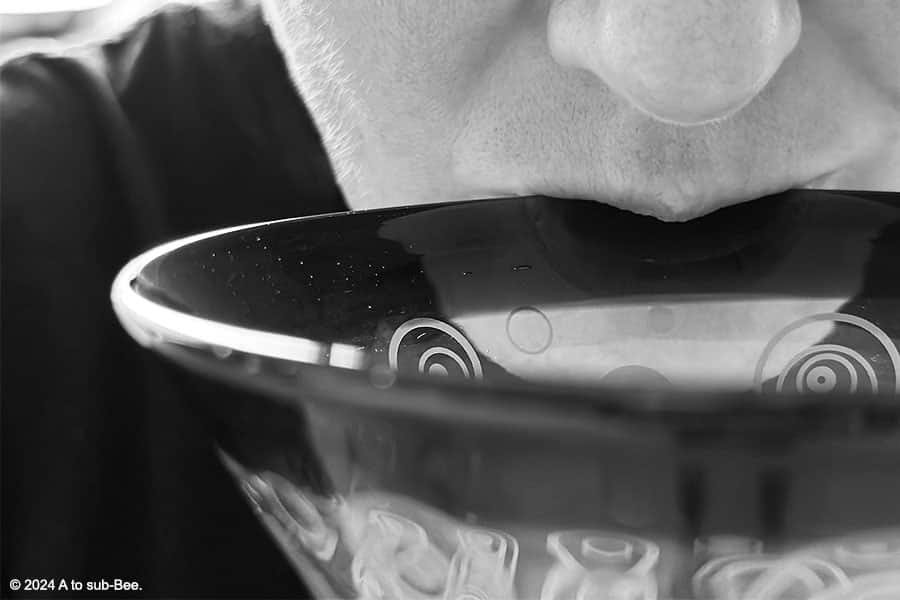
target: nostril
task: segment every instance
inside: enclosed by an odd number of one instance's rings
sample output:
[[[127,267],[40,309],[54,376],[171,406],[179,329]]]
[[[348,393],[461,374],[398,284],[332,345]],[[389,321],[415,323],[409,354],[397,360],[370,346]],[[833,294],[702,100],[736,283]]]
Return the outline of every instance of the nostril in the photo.
[[[799,40],[801,19],[797,0],[763,0],[751,2],[736,2],[731,0],[555,0],[548,19],[548,41],[551,53],[560,65],[588,70],[600,78],[613,90],[641,110],[660,120],[682,124],[695,124],[723,118],[737,111],[756,96],[776,72]]]

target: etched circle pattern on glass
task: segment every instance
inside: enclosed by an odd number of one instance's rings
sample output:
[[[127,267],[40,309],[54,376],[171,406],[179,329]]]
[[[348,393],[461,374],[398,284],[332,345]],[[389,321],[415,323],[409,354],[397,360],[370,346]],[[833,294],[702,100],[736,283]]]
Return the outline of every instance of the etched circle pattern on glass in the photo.
[[[891,375],[880,378],[873,365],[874,355],[865,356],[859,349],[837,344],[819,344],[803,350],[790,358],[777,376],[775,388],[778,393],[813,393],[817,394],[834,393],[869,393],[890,392],[900,395],[900,352],[889,336],[875,324],[858,316],[838,313],[825,313],[809,316],[794,322],[781,330],[765,347],[756,366],[754,381],[757,390],[762,390],[766,367],[780,345],[788,336],[804,327],[830,322],[836,325],[850,326],[867,333],[878,355],[884,355],[880,360],[890,367]]]
[[[479,379],[483,378],[483,368],[477,352],[474,347],[463,334],[451,325],[433,318],[420,317],[409,320],[398,327],[391,337],[388,348],[388,359],[390,368],[402,372],[416,372],[426,374]]]

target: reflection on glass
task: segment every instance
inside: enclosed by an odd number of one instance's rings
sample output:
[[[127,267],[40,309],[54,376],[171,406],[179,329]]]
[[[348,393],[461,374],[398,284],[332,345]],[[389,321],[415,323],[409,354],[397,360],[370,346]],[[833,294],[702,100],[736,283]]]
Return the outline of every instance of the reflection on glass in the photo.
[[[317,557],[323,570],[343,569],[333,558],[340,543],[352,556],[351,579],[358,598],[385,600],[510,600],[521,598],[547,600],[815,600],[900,600],[900,531],[895,529],[830,539],[783,552],[771,552],[761,539],[725,534],[697,538],[693,542],[693,554],[700,567],[693,571],[682,557],[670,556],[662,568],[662,546],[648,539],[616,531],[576,530],[549,532],[544,549],[529,546],[533,536],[516,538],[508,532],[465,525],[450,518],[433,519],[425,514],[424,507],[399,497],[366,498],[358,544],[340,538],[325,519],[343,521],[352,518],[354,499],[343,500],[344,510],[329,510],[329,500],[305,494],[286,479],[269,472],[243,477],[244,487],[261,514],[298,542],[296,548]],[[675,594],[665,582],[690,576],[691,591]],[[535,559],[545,551],[551,562]]]
[[[714,558],[745,554],[760,554],[763,550],[763,540],[741,536],[727,535],[713,535],[694,539],[694,555],[700,565]]]
[[[303,493],[298,487],[276,474],[267,472],[259,475],[251,475],[242,482],[244,490],[259,512],[273,517],[280,528],[287,536],[319,560],[328,561],[334,556],[338,543],[338,533],[326,523],[314,502]]]
[[[865,572],[887,570],[896,570],[900,573],[900,534],[896,536],[853,540],[836,546],[834,553],[835,560],[847,570]]]
[[[576,531],[552,532],[547,538],[547,551],[557,560],[545,579],[541,593],[541,600],[655,600],[658,596],[655,573],[660,550],[657,544],[637,537],[608,532]]]
[[[779,600],[789,598],[806,600],[825,590],[849,587],[849,578],[839,567],[826,560],[812,556],[800,555],[789,555],[781,558],[761,555],[738,555],[714,559],[697,571],[693,579],[695,597],[719,600]]]
[[[694,594],[696,598],[715,600],[873,600],[900,599],[900,535],[895,530],[826,542],[781,556],[744,553],[728,556],[723,554],[713,558],[697,570],[693,578]]]
[[[900,571],[870,574],[856,579],[847,587],[829,590],[816,596],[811,600],[897,600],[900,596]]]
[[[446,600],[492,600],[511,599],[515,597],[514,580],[517,567],[519,550],[517,541],[511,536],[502,532],[483,529],[463,529],[458,532],[459,544],[451,564],[446,596]]]
[[[449,561],[445,554],[431,542],[427,533],[421,526],[402,516],[384,510],[374,509],[369,512],[368,524],[360,547],[352,563],[352,578],[360,597],[368,599],[416,600],[437,599],[443,596],[449,568]]]
[[[459,377],[479,379],[483,377],[482,365],[477,352],[467,338],[456,328],[444,322],[431,318],[413,318],[399,326],[390,339],[388,350],[389,365],[392,369],[434,375],[447,376],[452,374]]]
[[[755,385],[759,390],[767,376],[777,376],[775,391],[794,393],[877,393],[883,391],[900,394],[900,352],[889,336],[875,324],[858,316],[838,313],[825,313],[807,316],[790,324],[773,336],[762,353],[756,365]],[[820,327],[823,323],[854,329],[867,335],[854,341],[856,348],[838,344],[820,343],[798,351],[789,343],[804,331]],[[773,370],[773,363],[784,366]]]

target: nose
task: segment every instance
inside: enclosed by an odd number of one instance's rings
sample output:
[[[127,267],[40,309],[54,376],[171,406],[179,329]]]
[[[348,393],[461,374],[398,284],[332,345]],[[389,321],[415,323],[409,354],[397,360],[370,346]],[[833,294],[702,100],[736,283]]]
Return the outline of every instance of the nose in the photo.
[[[689,125],[727,118],[750,102],[767,84],[796,45],[800,36],[802,17],[796,0],[553,0],[548,21],[548,41],[551,53],[559,65],[584,69],[600,78],[614,91],[644,112],[661,121]]]

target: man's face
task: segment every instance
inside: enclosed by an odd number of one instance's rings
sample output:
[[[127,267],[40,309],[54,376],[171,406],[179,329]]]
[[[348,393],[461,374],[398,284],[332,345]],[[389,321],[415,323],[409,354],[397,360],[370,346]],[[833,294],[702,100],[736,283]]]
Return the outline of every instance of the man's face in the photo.
[[[686,219],[729,204],[794,187],[900,190],[900,0],[507,0],[267,0],[266,11],[294,79],[317,124],[348,203],[354,209],[489,197],[537,194],[597,200],[666,219]]]

